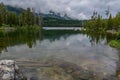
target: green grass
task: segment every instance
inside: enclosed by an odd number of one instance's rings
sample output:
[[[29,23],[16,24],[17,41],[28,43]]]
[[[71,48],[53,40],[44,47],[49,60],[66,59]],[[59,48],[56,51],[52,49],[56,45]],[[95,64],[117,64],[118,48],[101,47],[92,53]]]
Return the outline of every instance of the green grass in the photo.
[[[109,45],[112,47],[116,48],[120,48],[120,40],[113,40],[109,42]]]
[[[19,30],[25,31],[28,30],[36,30],[37,31],[42,29],[43,28],[37,25],[32,25],[34,26],[30,25],[32,26],[20,26],[16,28]]]

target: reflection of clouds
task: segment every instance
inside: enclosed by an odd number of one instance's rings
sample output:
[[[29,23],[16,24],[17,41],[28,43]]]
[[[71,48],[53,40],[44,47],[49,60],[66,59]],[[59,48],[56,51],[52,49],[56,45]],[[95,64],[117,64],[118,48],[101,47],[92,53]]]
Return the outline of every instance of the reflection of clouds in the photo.
[[[37,45],[34,47],[30,49],[25,45],[23,45],[11,47],[8,48],[8,52],[3,52],[2,54],[2,58],[8,58],[23,59],[28,59],[32,58],[34,59],[54,56],[55,57],[61,59],[63,59],[70,62],[75,63],[81,66],[90,68],[90,69],[95,71],[96,70],[101,72],[105,72],[111,74],[115,73],[116,63],[117,60],[118,62],[118,56],[116,50],[113,49],[107,45],[104,44],[104,42],[98,44],[94,46],[91,46],[90,41],[89,43],[89,38],[87,36],[81,35],[77,34],[79,35],[72,35],[66,38],[66,39],[62,37],[58,40],[52,41],[52,42],[46,39],[41,42],[37,41]]]
[[[87,43],[86,45],[86,36],[78,35],[74,36],[70,36],[69,39],[68,37],[66,41],[68,46],[72,46],[77,47],[75,46],[87,45],[85,46],[89,45],[88,46],[91,44]],[[80,44],[82,45],[79,45]]]

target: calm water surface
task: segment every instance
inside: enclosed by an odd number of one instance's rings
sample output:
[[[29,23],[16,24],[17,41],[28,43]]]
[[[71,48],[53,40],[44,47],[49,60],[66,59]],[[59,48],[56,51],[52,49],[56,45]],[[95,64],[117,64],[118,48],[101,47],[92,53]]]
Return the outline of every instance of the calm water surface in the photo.
[[[17,31],[4,34],[1,33],[0,42],[0,51],[1,51],[0,55],[0,59],[12,59],[20,61],[24,61],[28,60],[35,61],[51,59],[61,60],[69,63],[74,64],[81,67],[86,70],[92,71],[96,73],[100,73],[98,75],[102,76],[107,75],[107,76],[112,75],[116,75],[119,67],[119,63],[118,65],[119,59],[118,50],[115,49],[110,47],[108,44],[108,43],[113,37],[112,35],[102,34],[104,35],[92,34],[84,34],[79,31],[75,31],[71,30],[67,31],[68,30],[57,30],[59,31],[53,30],[48,30],[46,31],[41,32],[33,31],[27,31],[25,32],[21,31]],[[28,70],[30,76],[38,74],[38,73],[36,70],[32,69],[32,71],[30,70]]]

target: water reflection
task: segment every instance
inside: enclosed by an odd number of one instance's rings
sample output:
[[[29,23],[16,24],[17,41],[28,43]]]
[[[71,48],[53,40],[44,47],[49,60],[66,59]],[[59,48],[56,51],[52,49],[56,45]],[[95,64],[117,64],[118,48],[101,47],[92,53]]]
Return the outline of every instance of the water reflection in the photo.
[[[36,31],[33,32],[29,31],[25,32],[21,31],[16,31],[8,34],[6,33],[0,37],[1,42],[0,43],[0,48],[2,52],[0,59],[9,59],[24,60],[33,59],[31,60],[38,59],[42,59],[54,58],[66,61],[67,62],[73,63],[77,65],[77,66],[81,66],[81,67],[100,74],[110,75],[114,75],[116,73],[117,63],[119,59],[118,57],[117,50],[110,47],[107,43],[109,41],[110,37],[108,39],[107,35],[102,35],[98,36],[96,33],[95,35],[91,34],[87,35],[88,34],[80,34],[79,32],[69,31],[44,31],[44,33],[40,33]]]
[[[25,44],[27,44],[30,49],[33,45],[37,44],[36,43],[37,38],[38,40],[42,40],[42,37],[40,32],[36,31],[32,31],[28,30],[30,31],[26,30],[28,31],[17,30],[12,32],[6,32],[8,33],[4,32],[1,31],[0,36],[0,52],[3,50],[7,51],[7,48],[11,46]]]

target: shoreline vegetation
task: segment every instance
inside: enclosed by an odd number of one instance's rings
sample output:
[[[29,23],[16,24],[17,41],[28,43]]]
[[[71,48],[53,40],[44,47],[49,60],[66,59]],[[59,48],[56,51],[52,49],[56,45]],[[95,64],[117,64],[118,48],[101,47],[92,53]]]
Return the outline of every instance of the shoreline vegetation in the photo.
[[[2,27],[0,28],[0,32],[3,31],[1,32],[6,33],[19,30],[26,31],[28,30],[37,31],[35,32],[40,31],[41,32],[42,31],[42,27],[41,27],[37,25],[33,25],[35,26],[24,27],[26,26],[16,27]]]
[[[113,40],[109,42],[109,45],[112,47],[120,49],[120,40]]]
[[[86,30],[85,32],[92,33],[90,32],[95,33],[99,33],[100,34],[105,33],[109,33],[117,37],[116,38],[116,39],[110,41],[109,44],[110,46],[116,48],[120,48],[120,21],[119,23],[120,19],[120,12],[118,12],[115,16],[114,18],[108,9],[106,12],[106,16],[107,18],[106,19],[102,18],[102,16],[95,11],[93,13],[93,15],[92,15],[90,20],[88,20],[85,26]]]
[[[115,37],[116,36],[118,37],[114,40],[111,40],[109,43],[110,46],[116,48],[120,49],[120,31],[119,31],[115,33]]]
[[[37,16],[34,9],[28,8],[20,13],[21,14],[14,13],[16,12],[9,11],[7,10],[5,5],[2,3],[0,3],[0,30],[6,30],[4,31],[8,30],[23,29],[32,28],[30,27],[34,28],[32,27],[37,28],[39,27],[41,30],[42,26],[42,17],[38,14]]]

